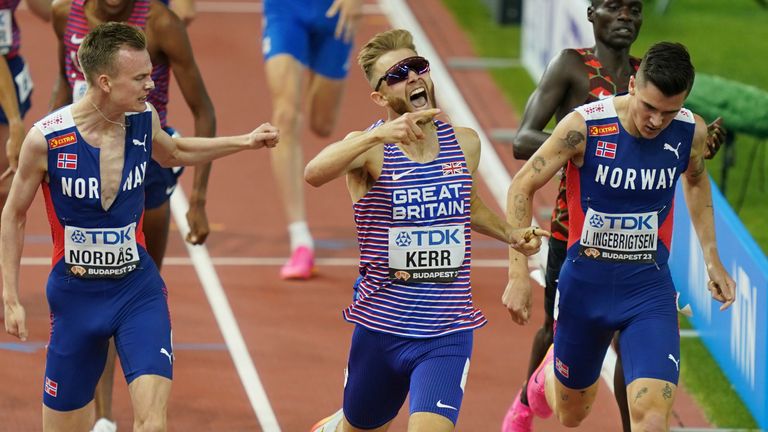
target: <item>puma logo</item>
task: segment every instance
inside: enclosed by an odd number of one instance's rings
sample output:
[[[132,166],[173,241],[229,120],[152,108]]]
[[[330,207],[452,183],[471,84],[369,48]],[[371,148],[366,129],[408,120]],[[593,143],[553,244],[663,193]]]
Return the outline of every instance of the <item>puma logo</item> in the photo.
[[[171,353],[168,352],[165,348],[161,348],[160,351],[161,354],[163,354],[168,357],[169,361],[169,362],[172,366],[173,361],[173,357]]]
[[[146,145],[147,134],[144,135],[144,139],[143,141],[139,141],[139,140],[134,138],[132,141],[133,141],[133,145],[137,146],[141,146],[144,148],[144,152],[146,152]]]
[[[676,369],[679,373],[679,360],[676,360],[672,354],[669,354],[668,357],[668,359],[675,363]]]
[[[677,146],[678,147],[672,147],[670,144],[666,143],[664,145],[664,150],[667,150],[673,152],[676,156],[677,159],[679,159],[679,156],[678,151],[681,144],[680,141]]]

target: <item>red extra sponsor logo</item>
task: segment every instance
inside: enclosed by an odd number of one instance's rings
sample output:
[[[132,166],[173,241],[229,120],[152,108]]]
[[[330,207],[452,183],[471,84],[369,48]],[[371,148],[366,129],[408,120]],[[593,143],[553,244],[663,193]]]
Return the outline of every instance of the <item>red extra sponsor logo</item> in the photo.
[[[77,142],[76,134],[74,132],[70,132],[70,133],[60,136],[52,138],[48,140],[49,148],[51,150],[63,147],[74,144]]]
[[[597,144],[595,154],[596,156],[611,159],[615,159],[616,155],[617,147],[617,143],[614,143],[602,141],[598,141]]]
[[[78,157],[77,154],[69,153],[59,153],[57,157],[57,168],[62,169],[74,170],[77,169],[77,161]]]
[[[53,397],[57,397],[58,388],[58,384],[57,382],[50,379],[50,378],[46,377],[45,380],[45,386],[44,391],[48,394]]]
[[[555,366],[557,370],[563,377],[568,378],[569,378],[569,367],[558,358],[556,358],[555,362]]]
[[[610,123],[612,124],[600,125],[593,125],[589,127],[589,136],[602,136],[615,135],[619,133],[618,123]]]

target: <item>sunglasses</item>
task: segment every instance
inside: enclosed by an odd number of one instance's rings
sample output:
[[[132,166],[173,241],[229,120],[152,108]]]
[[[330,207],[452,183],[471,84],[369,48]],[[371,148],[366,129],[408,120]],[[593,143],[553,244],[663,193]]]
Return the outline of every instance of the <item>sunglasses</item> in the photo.
[[[409,72],[413,71],[419,75],[423,74],[430,71],[430,68],[428,60],[419,56],[413,56],[402,60],[388,69],[384,75],[380,77],[374,90],[379,92],[382,82],[386,82],[389,87],[408,79]]]

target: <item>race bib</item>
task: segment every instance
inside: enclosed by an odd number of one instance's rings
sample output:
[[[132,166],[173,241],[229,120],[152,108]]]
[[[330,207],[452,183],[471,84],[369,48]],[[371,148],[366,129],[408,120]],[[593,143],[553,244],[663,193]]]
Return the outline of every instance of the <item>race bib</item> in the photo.
[[[31,76],[29,72],[28,65],[25,63],[22,69],[14,78],[17,88],[19,101],[22,103],[26,102],[33,88],[33,84]]]
[[[4,55],[8,53],[13,44],[13,21],[12,11],[9,9],[0,9],[0,54]]]
[[[65,262],[68,273],[81,278],[122,278],[137,268],[139,263],[139,255],[136,240],[136,223],[120,228],[83,228],[71,226],[65,226],[64,238],[65,244]]]
[[[389,229],[389,277],[404,282],[449,282],[455,280],[465,259],[466,241],[464,234],[464,226],[460,224],[451,225],[422,227],[393,228]]]
[[[646,263],[656,262],[658,235],[658,216],[657,212],[616,214],[603,213],[588,209],[585,218],[580,240],[580,253],[587,257],[600,260],[619,262]]]
[[[84,80],[77,79],[79,80],[75,80],[73,87],[73,92],[72,97],[73,103],[79,101],[85,94],[87,90],[88,86],[87,82]]]

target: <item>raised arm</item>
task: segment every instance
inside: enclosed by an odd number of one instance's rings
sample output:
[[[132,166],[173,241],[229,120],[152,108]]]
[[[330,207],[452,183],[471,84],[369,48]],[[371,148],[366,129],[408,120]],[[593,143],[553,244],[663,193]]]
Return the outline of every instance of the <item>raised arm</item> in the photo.
[[[708,289],[714,299],[722,303],[721,310],[727,309],[733,302],[735,298],[735,282],[728,274],[720,260],[716,242],[714,223],[714,211],[709,178],[704,160],[708,151],[707,140],[707,126],[701,117],[696,116],[696,126],[690,159],[688,167],[683,176],[682,181],[683,188],[692,223],[696,232],[703,254],[709,278]]]
[[[215,159],[243,150],[265,148],[273,148],[279,140],[279,133],[277,129],[268,123],[264,123],[249,133],[244,135],[211,138],[187,137],[172,138],[161,128],[158,113],[153,109],[153,136],[152,157],[161,165],[165,167],[186,166],[209,162]]]
[[[430,120],[439,113],[440,109],[431,109],[414,113],[407,113],[376,128],[362,132],[352,132],[344,139],[326,147],[306,165],[304,173],[305,180],[313,186],[318,187],[332,180],[364,166],[367,161],[365,156],[370,149],[386,143],[401,143],[408,145],[424,137],[419,123]]]
[[[513,143],[514,156],[518,159],[529,159],[551,134],[542,131],[564,103],[571,86],[571,73],[573,73],[573,52],[569,50],[564,50],[551,62],[545,71],[537,87],[527,101],[520,126]]]
[[[20,303],[18,290],[20,261],[24,243],[24,234],[27,212],[34,198],[37,188],[43,180],[47,169],[47,144],[42,134],[37,128],[33,128],[26,136],[20,155],[19,165],[4,208],[0,222],[0,263],[2,267],[3,297],[6,332],[26,341],[27,333],[25,321],[25,312]]]
[[[194,118],[194,136],[203,137],[214,137],[216,132],[216,122],[214,108],[205,86],[198,67],[194,59],[193,52],[184,23],[176,16],[168,10],[157,5],[159,16],[154,21],[153,35],[160,36],[154,39],[160,42],[161,51],[166,55],[182,94]],[[189,209],[186,216],[190,227],[190,231],[187,236],[187,241],[193,244],[202,244],[207,237],[209,230],[205,208],[205,204],[207,200],[207,188],[212,165],[211,162],[195,165],[193,185],[189,201]]]
[[[578,166],[582,164],[586,141],[586,124],[582,116],[576,112],[571,112],[559,123],[551,135],[514,177],[508,191],[507,202],[507,220],[514,229],[530,225],[532,216],[532,201],[534,193],[555,175],[559,169],[570,160]],[[508,309],[514,321],[520,324],[526,323],[530,317],[531,301],[531,291],[528,273],[527,257],[510,248],[509,281],[501,300]]]

